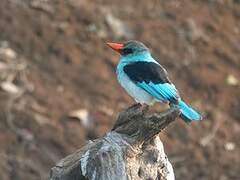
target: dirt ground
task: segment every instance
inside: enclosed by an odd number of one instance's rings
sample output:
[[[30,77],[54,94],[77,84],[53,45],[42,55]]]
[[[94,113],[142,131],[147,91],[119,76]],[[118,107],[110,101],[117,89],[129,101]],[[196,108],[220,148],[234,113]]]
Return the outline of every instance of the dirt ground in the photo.
[[[165,149],[174,167],[176,179],[195,180],[239,180],[240,164],[240,48],[240,0],[166,0],[123,0],[119,1],[105,0],[1,0],[0,7],[0,138],[0,180],[29,180],[48,179],[50,168],[59,160],[79,148],[89,139],[93,139],[104,135],[112,126],[118,113],[132,104],[133,100],[127,95],[117,82],[115,72],[118,55],[108,48],[104,42],[111,41],[123,41],[131,39],[137,39],[149,46],[154,55],[168,71],[171,78],[176,84],[183,98],[204,113],[204,120],[187,125],[180,120],[173,123],[160,135],[164,143]],[[162,108],[161,103],[154,106],[158,110]],[[79,118],[69,118],[70,114]]]

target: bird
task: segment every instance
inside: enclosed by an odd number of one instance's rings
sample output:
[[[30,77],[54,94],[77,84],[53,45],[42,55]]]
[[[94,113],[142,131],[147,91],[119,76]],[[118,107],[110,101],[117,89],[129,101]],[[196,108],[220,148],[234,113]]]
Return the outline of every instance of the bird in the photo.
[[[166,70],[159,62],[153,58],[150,51],[142,42],[134,40],[130,40],[122,43],[108,42],[107,45],[120,54],[120,57],[116,69],[117,78],[119,83],[136,102],[144,105],[150,106],[157,102],[168,103],[170,107],[177,108],[180,110],[180,116],[184,121],[188,123],[193,121],[197,121],[202,119],[202,115],[196,110],[185,102],[180,96],[179,93],[174,84],[170,79]]]

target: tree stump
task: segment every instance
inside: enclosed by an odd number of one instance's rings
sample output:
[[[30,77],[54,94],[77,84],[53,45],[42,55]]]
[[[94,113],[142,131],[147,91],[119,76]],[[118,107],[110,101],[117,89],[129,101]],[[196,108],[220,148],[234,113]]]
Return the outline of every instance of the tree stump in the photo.
[[[167,157],[164,151],[163,145],[158,135],[162,129],[163,129],[177,118],[179,114],[179,110],[175,108],[172,108],[160,113],[148,114],[148,108],[137,104],[120,113],[114,126],[111,131],[107,133],[104,137],[88,142],[85,146],[61,160],[51,169],[50,180],[129,180],[127,179],[136,180],[174,180],[174,174],[172,166]]]

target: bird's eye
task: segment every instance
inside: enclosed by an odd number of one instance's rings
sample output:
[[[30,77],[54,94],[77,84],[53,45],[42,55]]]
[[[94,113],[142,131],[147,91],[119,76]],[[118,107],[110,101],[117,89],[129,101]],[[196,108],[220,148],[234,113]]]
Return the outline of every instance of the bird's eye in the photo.
[[[122,52],[123,55],[125,55],[133,53],[133,50],[129,48],[124,48]]]

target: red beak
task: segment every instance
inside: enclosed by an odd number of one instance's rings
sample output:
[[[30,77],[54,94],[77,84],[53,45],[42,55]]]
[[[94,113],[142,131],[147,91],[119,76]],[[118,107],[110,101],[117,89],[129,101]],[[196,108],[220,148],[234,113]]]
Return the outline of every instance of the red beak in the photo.
[[[123,48],[124,45],[121,43],[107,43],[108,47],[109,46],[114,50],[120,53]]]

